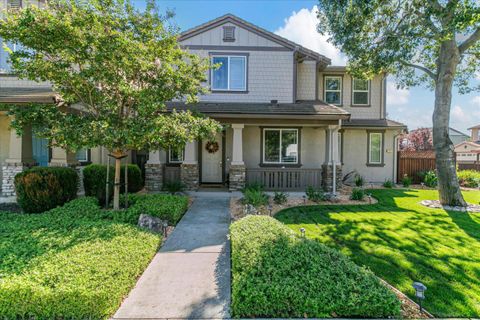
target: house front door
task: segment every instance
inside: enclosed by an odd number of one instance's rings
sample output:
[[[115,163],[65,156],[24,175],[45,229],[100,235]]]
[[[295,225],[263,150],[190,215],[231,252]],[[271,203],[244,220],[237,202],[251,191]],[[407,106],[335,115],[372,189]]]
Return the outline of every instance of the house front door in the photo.
[[[202,141],[202,152],[201,150],[202,158],[202,175],[201,179],[202,183],[222,183],[222,167],[223,169],[222,160],[223,151],[222,140],[222,134],[218,133],[214,140],[206,141]]]
[[[48,166],[49,159],[49,155],[48,140],[43,138],[40,138],[35,135],[35,133],[32,133],[32,145],[33,157],[36,162],[38,166]]]

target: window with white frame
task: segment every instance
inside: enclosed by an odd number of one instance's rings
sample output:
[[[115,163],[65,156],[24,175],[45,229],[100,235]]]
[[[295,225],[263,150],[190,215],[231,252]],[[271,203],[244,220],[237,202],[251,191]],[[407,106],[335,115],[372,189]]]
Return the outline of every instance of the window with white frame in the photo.
[[[383,160],[382,158],[383,140],[383,134],[379,132],[372,132],[370,133],[369,134],[369,151],[368,160],[369,164],[382,164]]]
[[[179,148],[177,149],[170,149],[169,152],[169,162],[172,163],[182,163],[184,160],[184,150],[183,148]]]
[[[298,156],[299,152],[298,147],[298,129],[272,129],[268,128],[263,130],[263,163],[270,164],[298,164]]]
[[[353,87],[352,85],[353,93],[353,105],[369,105],[370,101],[369,92],[370,81],[369,80],[357,79],[353,79]]]
[[[332,104],[339,105],[341,104],[342,98],[342,77],[338,76],[327,76],[325,77],[324,86],[324,92],[325,102]]]
[[[211,70],[211,90],[232,91],[246,91],[247,83],[246,85],[247,77],[247,56],[224,56],[214,55],[211,62],[215,65],[219,65],[219,67]]]
[[[76,155],[76,160],[79,162],[88,162],[89,160],[89,154],[88,149],[84,148],[77,150]]]

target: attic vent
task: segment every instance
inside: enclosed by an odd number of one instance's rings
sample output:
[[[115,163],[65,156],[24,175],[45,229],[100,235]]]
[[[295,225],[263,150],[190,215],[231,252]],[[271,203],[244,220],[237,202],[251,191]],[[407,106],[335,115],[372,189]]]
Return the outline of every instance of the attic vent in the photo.
[[[223,29],[223,41],[226,42],[234,42],[235,40],[235,27],[233,26],[224,26]]]
[[[7,0],[7,8],[10,9],[20,9],[22,6],[22,0]]]

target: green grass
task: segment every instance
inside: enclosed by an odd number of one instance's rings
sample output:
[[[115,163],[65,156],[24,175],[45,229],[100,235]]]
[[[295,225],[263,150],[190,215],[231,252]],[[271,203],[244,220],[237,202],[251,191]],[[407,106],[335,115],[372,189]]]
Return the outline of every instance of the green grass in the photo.
[[[431,209],[418,204],[422,199],[438,199],[438,193],[433,190],[396,190],[372,190],[372,195],[380,201],[374,205],[333,205],[297,207],[284,210],[278,213],[275,217],[297,232],[304,226],[307,237],[317,239],[326,244],[339,249],[350,257],[358,264],[367,266],[376,274],[410,296],[415,295],[411,286],[413,281],[421,281],[428,287],[424,306],[437,317],[480,317],[480,213],[450,212],[440,209]],[[480,192],[472,191],[463,193],[467,201],[473,203],[480,203]]]
[[[84,198],[72,201],[64,206],[42,214],[24,214],[0,213],[0,318],[5,319],[27,318],[46,319],[100,319],[109,317],[113,314],[148,264],[155,253],[161,241],[159,236],[141,230],[130,224],[96,218],[100,209],[92,198]]]

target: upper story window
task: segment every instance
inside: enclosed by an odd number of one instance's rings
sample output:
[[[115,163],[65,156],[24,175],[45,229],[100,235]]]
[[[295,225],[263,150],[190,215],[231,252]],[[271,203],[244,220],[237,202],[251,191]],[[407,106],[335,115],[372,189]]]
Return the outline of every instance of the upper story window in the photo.
[[[369,80],[357,79],[353,79],[353,83],[352,87],[353,91],[352,104],[355,105],[369,105],[370,103],[370,93],[370,82]]]
[[[298,156],[299,152],[298,147],[298,129],[292,129],[264,129],[263,134],[263,163],[270,164],[298,164]]]
[[[233,26],[224,26],[223,29],[223,41],[226,42],[234,42],[235,40],[235,27]]]
[[[332,104],[339,105],[340,105],[342,100],[342,77],[338,76],[326,76],[325,79],[324,88],[324,92],[325,102]]]
[[[220,67],[211,71],[211,87],[212,91],[246,91],[247,83],[247,56],[237,56],[232,55],[230,56],[216,55],[212,57],[212,64],[220,64]]]

